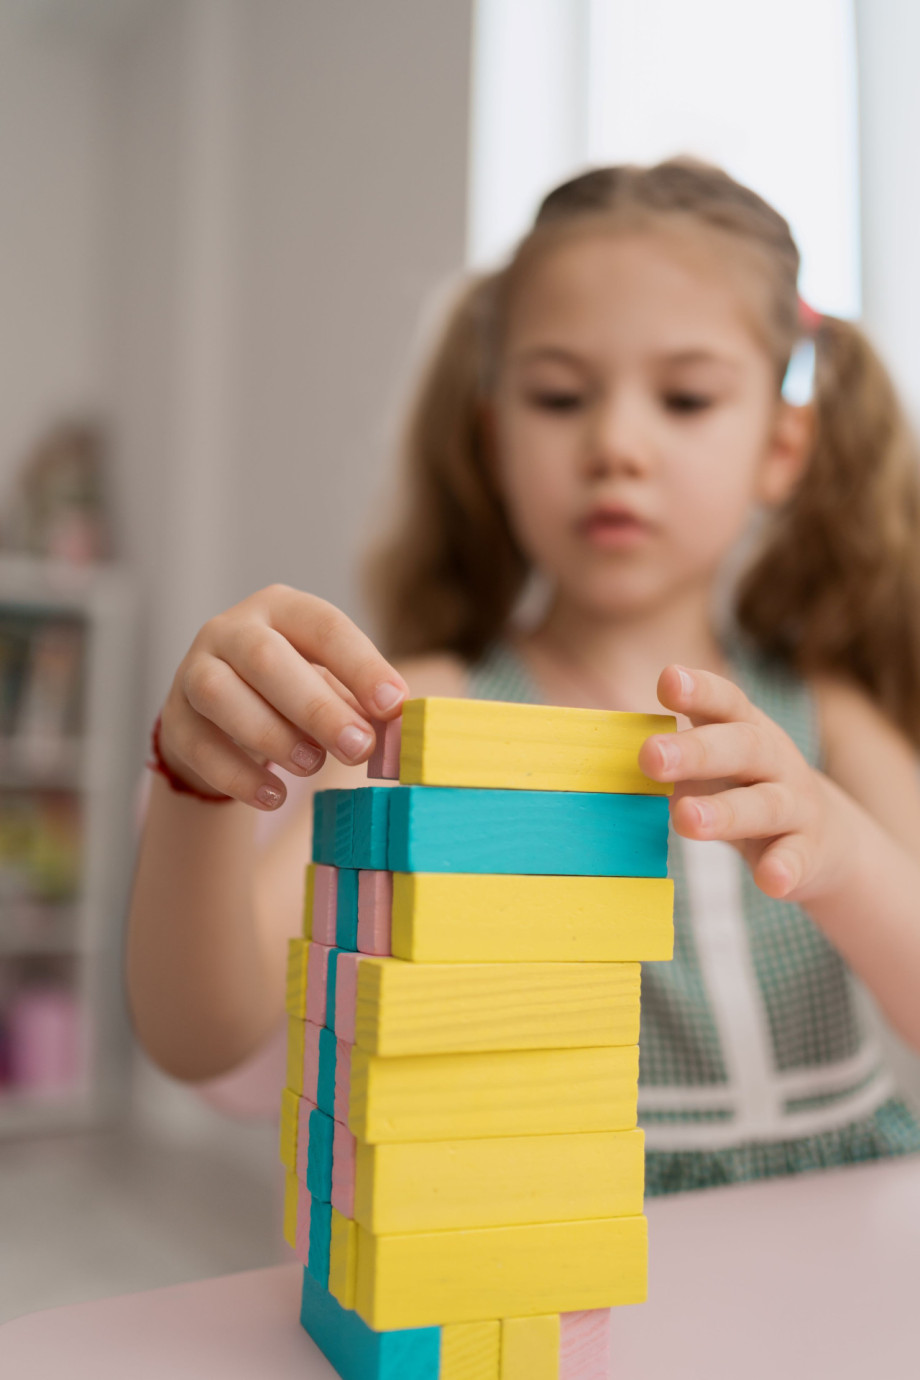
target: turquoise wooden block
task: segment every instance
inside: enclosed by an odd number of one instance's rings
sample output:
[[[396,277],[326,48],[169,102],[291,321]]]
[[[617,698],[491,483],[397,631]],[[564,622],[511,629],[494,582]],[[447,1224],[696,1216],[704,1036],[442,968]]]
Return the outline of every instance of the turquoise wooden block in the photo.
[[[308,1270],[314,1280],[324,1288],[328,1288],[330,1255],[331,1229],[331,1204],[312,1197],[310,1207]]]
[[[309,1139],[307,1167],[307,1187],[313,1198],[328,1204],[331,1200],[334,1122],[332,1118],[317,1108],[310,1112],[308,1129]]]
[[[333,1030],[325,1027],[319,1031],[319,1064],[316,1101],[318,1107],[330,1117],[334,1117],[337,1041]]]
[[[352,859],[352,867],[368,870],[386,870],[387,865],[390,795],[390,787],[363,787],[354,791],[354,829]],[[357,909],[355,913],[357,924]]]
[[[374,1333],[353,1311],[344,1308],[304,1269],[300,1319],[301,1325],[343,1380],[438,1380],[440,1368],[440,1327]]]
[[[338,949],[357,951],[358,903],[358,871],[353,868],[340,868],[338,874],[336,912],[336,945]],[[355,846],[357,846],[357,811],[355,811]]]
[[[450,872],[555,875],[666,876],[669,806],[667,797],[614,794],[410,786],[390,789],[388,869],[405,872]]]

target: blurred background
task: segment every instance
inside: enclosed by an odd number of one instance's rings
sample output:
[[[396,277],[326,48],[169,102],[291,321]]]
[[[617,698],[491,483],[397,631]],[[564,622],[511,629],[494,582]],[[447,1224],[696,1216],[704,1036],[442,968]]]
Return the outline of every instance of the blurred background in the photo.
[[[466,266],[493,263],[512,245],[550,184],[588,164],[690,152],[718,160],[773,201],[790,219],[803,252],[802,293],[816,309],[863,318],[920,421],[920,181],[914,152],[920,119],[920,7],[905,0],[309,0],[0,0],[0,1320],[37,1308],[266,1264],[283,1258],[275,1126],[231,1123],[155,1072],[132,1046],[121,991],[121,933],[136,833],[136,802],[150,724],[192,635],[210,615],[275,579],[313,590],[362,618],[355,573],[386,478],[402,400],[443,292]],[[906,1086],[920,1097],[920,1064],[890,1041]]]

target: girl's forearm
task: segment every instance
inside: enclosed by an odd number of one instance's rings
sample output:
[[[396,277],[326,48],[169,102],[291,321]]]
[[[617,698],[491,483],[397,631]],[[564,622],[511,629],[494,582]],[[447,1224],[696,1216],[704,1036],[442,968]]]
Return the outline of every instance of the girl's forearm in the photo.
[[[851,844],[833,874],[811,895],[801,899],[801,904],[871,992],[890,1023],[909,1044],[920,1051],[920,863],[839,787],[827,782],[835,798],[833,807],[844,812],[848,826],[844,831]]]
[[[270,959],[256,922],[254,903],[255,866],[254,811],[240,803],[209,804],[172,792],[163,780],[154,777],[129,914],[127,945],[127,980],[130,1004],[137,1035],[151,1059],[179,1079],[200,1080],[226,1072],[254,1050],[281,1018],[281,983],[270,981]]]

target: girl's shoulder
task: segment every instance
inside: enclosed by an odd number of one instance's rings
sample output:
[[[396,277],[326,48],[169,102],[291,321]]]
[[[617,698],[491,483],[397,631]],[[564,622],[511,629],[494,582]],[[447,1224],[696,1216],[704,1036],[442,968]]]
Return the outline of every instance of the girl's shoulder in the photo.
[[[907,737],[886,715],[862,687],[847,679],[829,674],[814,675],[809,682],[817,706],[826,774],[888,828],[893,834],[915,848],[920,841],[920,779],[917,750]]]
[[[395,667],[407,682],[412,698],[429,696],[464,697],[468,695],[469,666],[458,657],[449,653],[435,653],[409,658],[395,663]]]

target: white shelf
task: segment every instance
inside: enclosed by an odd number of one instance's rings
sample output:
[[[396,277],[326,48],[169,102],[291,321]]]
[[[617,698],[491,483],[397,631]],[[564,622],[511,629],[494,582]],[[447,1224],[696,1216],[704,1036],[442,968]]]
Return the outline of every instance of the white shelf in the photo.
[[[85,625],[83,719],[81,736],[59,740],[50,751],[40,743],[0,737],[0,791],[30,794],[66,792],[77,800],[80,812],[81,892],[72,902],[46,903],[17,895],[0,896],[0,960],[13,976],[25,965],[49,959],[72,973],[83,1044],[90,1054],[84,1086],[63,1097],[32,1096],[12,1089],[0,1089],[0,1137],[58,1131],[97,1122],[110,1112],[119,1091],[120,1053],[128,1044],[118,955],[134,849],[133,807],[137,765],[134,701],[136,611],[131,582],[125,571],[114,565],[81,568],[20,556],[0,555],[0,615],[81,619]]]

